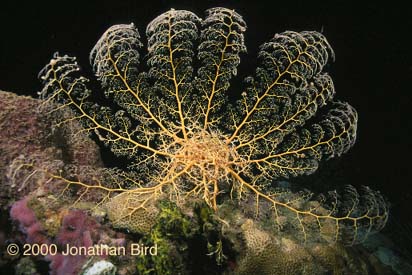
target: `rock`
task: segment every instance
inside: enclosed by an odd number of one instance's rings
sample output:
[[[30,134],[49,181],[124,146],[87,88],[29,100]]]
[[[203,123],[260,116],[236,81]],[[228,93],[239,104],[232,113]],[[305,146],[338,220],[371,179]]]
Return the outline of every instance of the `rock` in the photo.
[[[84,271],[83,275],[115,275],[117,270],[117,268],[110,262],[104,260],[100,260],[102,261],[95,262],[92,266],[88,268]]]

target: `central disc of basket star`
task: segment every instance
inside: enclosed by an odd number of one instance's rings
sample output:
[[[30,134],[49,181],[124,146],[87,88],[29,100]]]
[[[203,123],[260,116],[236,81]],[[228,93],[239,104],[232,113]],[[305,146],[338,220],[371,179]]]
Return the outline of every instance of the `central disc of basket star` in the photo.
[[[227,143],[225,138],[221,133],[215,132],[210,132],[203,129],[196,129],[188,132],[187,138],[176,153],[171,165],[173,172],[169,174],[175,178],[171,181],[190,185],[190,193],[200,194],[203,191],[203,197],[212,207],[216,208],[216,198],[221,188],[221,184],[227,181],[232,166],[242,163],[237,153],[231,145]]]

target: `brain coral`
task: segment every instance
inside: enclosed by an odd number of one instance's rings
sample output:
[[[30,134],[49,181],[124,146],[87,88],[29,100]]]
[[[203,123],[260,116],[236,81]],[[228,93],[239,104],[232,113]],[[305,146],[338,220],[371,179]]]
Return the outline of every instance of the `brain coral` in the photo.
[[[157,201],[148,201],[144,204],[145,198],[133,193],[124,192],[112,198],[106,205],[107,215],[113,226],[119,228],[126,228],[135,233],[149,233],[153,225],[155,225],[159,211],[155,205],[151,205]]]
[[[246,220],[241,227],[245,243],[245,247],[239,261],[239,265],[234,274],[238,275],[257,274],[265,275],[302,274],[308,275],[313,274],[368,274],[365,263],[354,254],[350,254],[340,246],[320,245],[316,243],[303,246],[286,237],[276,236],[262,230],[251,220]]]

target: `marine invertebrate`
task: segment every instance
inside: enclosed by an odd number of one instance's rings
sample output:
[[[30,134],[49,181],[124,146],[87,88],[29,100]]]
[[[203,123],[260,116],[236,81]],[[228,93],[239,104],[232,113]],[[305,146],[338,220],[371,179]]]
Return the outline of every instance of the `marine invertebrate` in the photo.
[[[87,166],[94,166],[94,170],[102,165],[99,148],[92,140],[85,135],[74,137],[73,134],[78,132],[82,127],[77,122],[66,124],[58,129],[53,127],[53,120],[44,112],[38,112],[37,107],[41,104],[41,100],[25,96],[18,96],[10,92],[0,91],[0,124],[3,129],[9,129],[1,131],[0,136],[0,184],[2,187],[0,190],[0,208],[5,210],[13,203],[39,188],[39,183],[43,181],[42,175],[35,173],[29,175],[22,173],[18,173],[20,162],[25,162],[29,158],[44,163],[54,161],[54,164],[50,164],[48,168],[50,172],[56,170],[63,165],[62,161],[68,164]],[[63,117],[71,117],[73,114],[70,109],[65,108],[60,114]],[[60,164],[57,160],[61,160]],[[52,170],[51,166],[55,166]]]
[[[118,237],[117,233],[102,225],[84,212],[79,210],[58,209],[64,213],[61,218],[61,222],[56,222],[60,225],[56,236],[52,236],[43,225],[43,221],[44,217],[39,217],[41,214],[30,208],[31,204],[30,200],[35,200],[35,198],[26,197],[12,204],[10,212],[10,217],[19,224],[19,228],[26,236],[22,243],[50,245],[55,245],[56,249],[53,253],[49,250],[43,250],[40,256],[50,262],[50,274],[78,274],[83,269],[93,264],[95,260],[106,259],[110,256],[106,251],[97,249],[95,255],[87,255],[80,253],[68,253],[68,247],[86,247],[84,248],[111,246],[122,247],[127,246],[127,240],[120,234]],[[47,249],[43,245],[41,249]],[[42,202],[37,201],[38,204]]]
[[[10,210],[10,217],[14,220],[19,222],[19,226],[22,232],[27,233],[27,239],[26,237],[27,242],[32,244],[35,243],[42,244],[40,243],[46,244],[50,244],[46,234],[41,224],[36,218],[34,211],[27,206],[29,198],[26,197],[21,200],[14,203]]]
[[[76,189],[77,202],[96,192],[103,194],[98,204],[103,204],[119,193],[124,193],[124,215],[117,220],[134,219],[132,215],[160,196],[164,196],[178,203],[189,197],[199,197],[215,210],[219,208],[219,201],[228,198],[240,201],[253,195],[257,212],[263,206],[272,209],[272,217],[280,229],[285,217],[292,219],[306,241],[308,232],[317,231],[334,242],[342,238],[351,243],[361,241],[372,231],[381,229],[386,221],[388,212],[386,203],[378,192],[367,189],[362,199],[354,188],[348,187],[347,199],[341,200],[337,196],[313,202],[311,193],[280,192],[271,186],[273,180],[283,177],[291,177],[313,173],[318,167],[320,161],[343,154],[354,144],[356,137],[357,113],[349,104],[333,100],[335,92],[331,77],[324,70],[325,66],[335,55],[325,36],[317,32],[282,32],[260,47],[258,67],[254,75],[246,78],[246,88],[242,91],[230,91],[230,82],[237,73],[241,53],[246,51],[243,34],[247,25],[236,11],[223,8],[211,8],[203,20],[193,13],[185,10],[171,10],[157,17],[147,27],[147,72],[139,61],[142,44],[139,33],[133,24],[112,26],[103,34],[90,53],[90,61],[107,98],[118,105],[104,107],[90,101],[93,94],[74,57],[56,55],[39,74],[45,85],[40,94],[45,103],[59,102],[64,105],[52,105],[49,112],[53,113],[67,106],[73,109],[77,115],[60,119],[57,124],[78,120],[85,126],[80,132],[93,133],[117,155],[129,157],[132,174],[114,174],[112,179],[86,181],[50,173],[50,178],[65,182],[64,193]],[[229,102],[229,96],[239,97],[235,102]]]
[[[368,274],[367,267],[360,257],[354,253],[349,253],[340,245],[331,246],[317,243],[313,243],[303,246],[291,239],[284,237],[271,234],[262,230],[251,220],[246,220],[241,227],[243,236],[245,240],[246,249],[242,251],[244,255],[239,259],[239,265],[235,273],[236,275],[247,274],[260,274],[264,275],[277,274],[325,274],[329,273],[336,274]]]
[[[155,205],[157,201],[151,201],[143,207],[141,207],[142,201],[139,195],[131,194],[124,192],[112,198],[106,205],[106,210],[108,217],[112,222],[112,226],[116,228],[126,228],[130,231],[135,233],[139,233],[146,234],[150,232],[152,226],[156,224],[159,211]],[[127,202],[126,204],[123,202]]]

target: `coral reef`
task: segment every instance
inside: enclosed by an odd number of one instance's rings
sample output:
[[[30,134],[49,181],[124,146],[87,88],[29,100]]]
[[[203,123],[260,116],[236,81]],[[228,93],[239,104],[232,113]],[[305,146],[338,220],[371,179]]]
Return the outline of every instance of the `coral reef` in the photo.
[[[244,37],[246,23],[236,11],[223,8],[208,9],[203,20],[190,11],[173,9],[158,16],[146,28],[147,44],[147,66],[140,64],[142,42],[138,31],[133,24],[112,26],[102,36],[90,52],[90,62],[108,100],[108,107],[92,102],[95,91],[91,91],[74,57],[56,54],[39,74],[44,84],[39,100],[17,97],[8,93],[0,93],[0,124],[13,130],[1,134],[0,152],[4,153],[0,159],[2,207],[11,205],[10,216],[23,234],[13,238],[21,243],[57,244],[59,252],[42,257],[49,262],[50,274],[93,274],[99,272],[122,274],[191,274],[196,269],[201,274],[367,274],[369,266],[354,256],[342,245],[355,245],[364,241],[373,233],[383,228],[388,218],[388,205],[380,193],[365,187],[360,190],[348,185],[342,193],[334,191],[316,196],[310,191],[293,192],[277,181],[313,173],[323,160],[340,156],[352,147],[356,140],[357,112],[348,104],[334,99],[335,92],[332,80],[324,68],[335,56],[325,36],[317,32],[284,32],[275,36],[260,47],[257,68],[253,76],[246,77],[244,89],[237,91],[230,89],[230,81],[236,76],[241,54],[246,52]],[[107,252],[94,258],[84,255],[66,256],[61,252],[65,246],[92,248],[101,245],[129,247],[134,243],[155,247],[156,256],[146,257],[127,255],[111,257]],[[108,146],[114,154],[130,160],[128,169],[104,168],[100,159],[98,147],[87,134]],[[113,231],[108,225],[124,232]]]
[[[50,274],[79,274],[99,259],[106,259],[110,256],[102,250],[101,252],[97,251],[93,257],[80,253],[68,253],[68,247],[74,247],[78,248],[83,247],[87,249],[102,245],[122,247],[120,246],[127,246],[127,242],[123,235],[119,234],[100,224],[96,220],[80,210],[68,210],[64,208],[55,210],[60,213],[61,220],[55,220],[56,226],[60,228],[55,236],[50,235],[42,225],[42,221],[33,209],[29,208],[31,198],[26,197],[21,200],[14,203],[10,211],[10,217],[19,224],[20,230],[26,235],[20,239],[20,243],[27,244],[49,245],[49,249],[51,244],[56,245],[56,252],[44,251],[40,253],[46,260],[50,262]],[[42,203],[38,200],[37,203]]]
[[[242,226],[243,234],[246,246],[242,257],[239,261],[239,267],[234,274],[260,274],[264,275],[285,274],[327,274],[332,270],[339,270],[340,274],[369,274],[366,264],[352,255],[348,254],[346,250],[339,246],[334,246],[314,244],[303,246],[292,239],[277,236],[269,233],[258,228],[256,224],[251,220],[247,220]]]
[[[21,200],[14,203],[10,211],[10,217],[14,220],[19,222],[19,226],[22,232],[26,233],[27,236],[25,240],[30,243],[46,244],[50,243],[43,229],[41,223],[37,219],[34,211],[27,207],[28,199],[29,198],[25,198]]]
[[[134,259],[129,256],[122,257],[118,256],[105,258],[116,266],[118,274],[132,274],[138,271],[154,274],[154,270],[162,270],[163,274],[190,274],[190,270],[201,269],[206,274],[222,274],[225,270],[229,274],[243,274],[252,267],[251,262],[260,271],[271,268],[271,264],[265,266],[264,257],[256,259],[255,255],[271,255],[270,246],[259,251],[250,248],[259,246],[251,244],[245,229],[249,225],[256,234],[256,239],[261,234],[265,238],[276,240],[273,236],[282,233],[282,238],[296,244],[296,250],[291,250],[292,254],[300,249],[304,259],[318,259],[317,265],[325,270],[333,270],[333,259],[342,258],[350,258],[344,249],[336,251],[324,244],[316,244],[319,248],[310,250],[311,254],[303,249],[298,239],[294,239],[289,234],[295,231],[284,230],[275,233],[258,227],[258,224],[269,224],[262,218],[271,213],[270,204],[261,203],[258,220],[253,219],[256,210],[253,202],[242,202],[241,212],[236,202],[228,200],[219,206],[219,213],[215,212],[205,204],[193,197],[179,206],[158,200],[149,200],[146,209],[141,208],[132,215],[137,215],[137,228],[145,228],[135,231],[144,236],[138,241],[148,245],[158,244],[158,257],[149,257]],[[40,184],[48,179],[39,173],[28,178],[26,186],[45,187],[17,192],[8,201],[16,201],[11,207],[11,218],[16,222],[24,235],[4,236],[20,243],[28,243],[36,241],[58,244],[86,244],[107,243],[124,244],[124,235],[117,235],[108,228],[101,225],[102,217],[110,212],[110,205],[125,212],[124,198],[134,193],[123,192],[111,198],[105,207],[96,207],[95,203],[78,202],[75,208],[88,210],[95,218],[87,217],[83,211],[69,209],[73,202],[70,196],[56,198],[57,192],[49,191],[59,189],[59,185],[67,186],[61,181],[53,181],[56,186]],[[68,159],[60,160],[60,158],[65,152],[42,158],[37,154],[36,166],[45,166],[50,172],[60,170],[73,174],[79,179],[89,180],[93,178],[103,181],[108,185],[108,177],[113,182],[119,181],[128,182],[123,176],[113,177],[113,171],[94,166],[75,166]],[[57,255],[46,257],[51,273],[73,273],[79,270],[88,271],[94,264],[96,259],[90,262],[88,257],[78,258]],[[17,159],[9,162],[9,166],[3,167],[5,171],[14,170],[14,177],[4,177],[6,186],[14,184],[16,189],[32,172],[31,170],[17,169],[18,165],[24,163],[29,158],[21,158],[16,153]],[[38,260],[25,257],[16,263],[15,272],[24,274],[37,272],[33,261]],[[4,94],[15,100],[38,101],[28,98],[18,97],[10,93]],[[97,193],[87,199],[92,202],[100,197]],[[278,251],[283,251],[283,243],[276,241]],[[55,170],[50,169],[53,161],[59,160]],[[287,262],[280,262],[280,258],[273,259],[279,259],[277,271]],[[100,163],[93,160],[93,156],[99,156],[91,150],[91,162]],[[38,140],[39,144],[50,146],[45,140]],[[282,223],[294,217],[281,217]],[[21,148],[29,148],[29,144],[21,143]],[[59,149],[76,151],[68,146]],[[2,258],[3,261],[14,261],[13,258]],[[293,268],[297,270],[302,267],[303,262]],[[145,213],[154,219],[145,219]],[[18,199],[30,192],[30,196]],[[193,264],[195,255],[199,260]],[[31,116],[42,116],[39,112]],[[126,215],[123,220],[128,225]],[[115,225],[116,218],[110,222]],[[281,254],[287,260],[287,254]],[[353,270],[360,266],[355,264]],[[144,212],[149,209],[154,212]],[[56,132],[63,130],[56,128]],[[127,211],[123,214],[131,214]],[[316,251],[322,251],[316,255]]]
[[[112,223],[112,226],[116,228],[125,228],[135,233],[148,234],[156,222],[159,211],[157,207],[154,205],[157,201],[152,200],[148,201],[144,207],[140,207],[145,198],[138,194],[122,193],[112,198],[105,206],[108,218]]]
[[[59,160],[64,160],[67,164],[86,165],[97,167],[102,166],[102,162],[100,158],[100,152],[97,146],[91,139],[84,135],[76,135],[81,128],[79,124],[74,121],[56,128],[53,124],[54,119],[48,112],[38,112],[38,107],[42,104],[40,100],[27,97],[18,96],[9,92],[0,91],[0,124],[2,129],[7,129],[7,131],[0,131],[0,184],[4,187],[0,189],[0,208],[6,208],[9,204],[11,199],[19,198],[23,197],[38,187],[38,183],[30,185],[28,181],[22,183],[21,179],[12,180],[9,178],[17,176],[13,173],[17,167],[11,167],[12,163],[15,159],[20,157],[22,160],[35,159],[39,162],[49,162]],[[61,117],[71,116],[72,112],[68,109],[63,109],[58,113],[53,114]],[[14,183],[20,181],[17,185]]]

